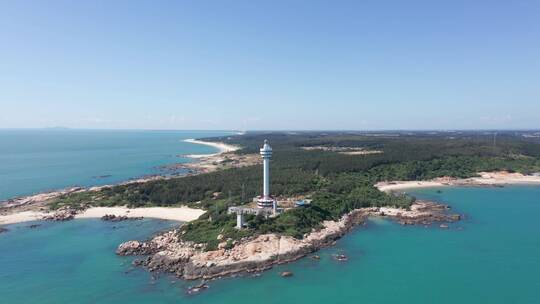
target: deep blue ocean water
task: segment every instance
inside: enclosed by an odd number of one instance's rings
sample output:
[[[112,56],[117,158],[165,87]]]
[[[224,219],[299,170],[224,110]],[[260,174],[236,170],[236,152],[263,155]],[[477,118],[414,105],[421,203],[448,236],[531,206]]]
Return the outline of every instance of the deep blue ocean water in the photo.
[[[113,223],[96,220],[79,220],[63,223],[46,223],[35,229],[28,228],[26,224],[10,225],[8,233],[0,234],[0,303],[258,303],[507,303],[540,303],[540,187],[536,186],[509,186],[502,188],[442,188],[442,194],[434,189],[414,190],[416,196],[448,203],[455,211],[466,215],[465,220],[450,225],[450,229],[401,226],[387,220],[373,219],[338,241],[337,245],[320,251],[321,260],[303,259],[293,263],[279,266],[257,277],[230,278],[211,282],[208,290],[196,296],[186,295],[185,290],[190,284],[165,275],[157,279],[142,269],[133,269],[130,258],[116,256],[113,252],[119,243],[126,240],[144,238],[175,223],[153,220]],[[330,256],[335,253],[345,253],[350,259],[346,262],[337,262]],[[294,271],[294,277],[281,279],[279,272],[284,270]]]
[[[190,131],[82,130],[40,129],[30,130],[0,130],[0,200],[46,191],[60,189],[70,186],[89,186],[115,183],[146,175],[164,173],[158,168],[167,164],[193,161],[180,155],[215,153],[215,148],[207,146],[183,142],[184,139],[216,136],[232,134],[225,132]]]

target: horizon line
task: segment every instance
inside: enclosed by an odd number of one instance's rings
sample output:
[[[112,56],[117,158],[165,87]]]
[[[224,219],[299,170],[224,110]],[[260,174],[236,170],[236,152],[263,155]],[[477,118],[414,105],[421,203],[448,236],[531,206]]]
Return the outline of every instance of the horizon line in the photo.
[[[170,129],[138,128],[83,128],[61,127],[18,127],[14,128],[10,127],[0,127],[0,130],[51,130],[60,131],[64,130],[83,131],[85,130],[90,131],[174,131],[207,132],[238,132],[242,133],[251,132],[467,132],[476,131],[474,132],[488,131],[492,132],[497,131],[519,131],[523,132],[540,131],[540,128],[484,128],[472,129],[468,128],[444,129],[443,128],[439,129],[388,129],[248,129],[244,130],[234,129]]]

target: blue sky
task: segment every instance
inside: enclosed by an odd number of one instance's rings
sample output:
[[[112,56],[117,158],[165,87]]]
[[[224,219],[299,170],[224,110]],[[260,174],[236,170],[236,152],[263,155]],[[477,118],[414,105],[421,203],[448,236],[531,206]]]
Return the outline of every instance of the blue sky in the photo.
[[[354,129],[363,130],[386,129],[461,129],[540,128],[540,1],[414,1],[200,1],[0,1],[0,128],[64,126],[78,128],[194,129]]]

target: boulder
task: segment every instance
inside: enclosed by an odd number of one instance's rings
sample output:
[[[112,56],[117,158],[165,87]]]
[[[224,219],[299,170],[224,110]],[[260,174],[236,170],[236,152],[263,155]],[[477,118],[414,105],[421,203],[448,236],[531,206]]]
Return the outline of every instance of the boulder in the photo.
[[[51,215],[44,216],[42,220],[55,221],[63,221],[72,220],[78,212],[79,211],[68,206],[65,206],[60,208],[55,212]]]
[[[348,257],[346,255],[342,254],[337,254],[333,256],[335,257],[334,258],[338,261],[347,261],[348,259]]]
[[[189,287],[187,291],[188,294],[194,294],[198,293],[203,290],[208,289],[209,287],[206,283],[202,282],[201,284]]]
[[[449,216],[450,220],[453,221],[459,221],[461,219],[461,215],[457,214],[453,214]]]
[[[121,255],[132,255],[139,254],[139,253],[142,248],[143,247],[141,242],[137,241],[128,241],[119,245],[118,249],[116,250],[116,254]]]
[[[108,214],[101,217],[101,220],[105,221],[109,221],[116,222],[127,220],[129,218],[126,216],[117,216],[112,214]]]

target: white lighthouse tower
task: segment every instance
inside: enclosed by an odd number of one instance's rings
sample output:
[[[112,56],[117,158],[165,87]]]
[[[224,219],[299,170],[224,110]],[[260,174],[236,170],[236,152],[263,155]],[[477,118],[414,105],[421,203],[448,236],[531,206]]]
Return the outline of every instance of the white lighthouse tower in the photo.
[[[270,194],[270,160],[272,156],[272,149],[267,140],[265,140],[263,146],[260,150],[260,154],[263,159],[263,195],[258,198],[257,203],[258,207],[262,208],[269,207],[275,207],[275,202],[274,198]]]

